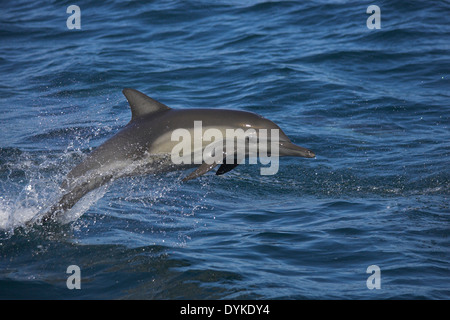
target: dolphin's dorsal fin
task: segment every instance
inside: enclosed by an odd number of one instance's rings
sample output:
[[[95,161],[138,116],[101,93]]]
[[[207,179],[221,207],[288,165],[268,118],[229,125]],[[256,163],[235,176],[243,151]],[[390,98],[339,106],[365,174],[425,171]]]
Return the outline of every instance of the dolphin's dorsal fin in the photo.
[[[163,111],[171,109],[169,107],[159,102],[134,89],[126,88],[122,91],[129,103],[131,109],[132,115],[132,121],[142,116]]]

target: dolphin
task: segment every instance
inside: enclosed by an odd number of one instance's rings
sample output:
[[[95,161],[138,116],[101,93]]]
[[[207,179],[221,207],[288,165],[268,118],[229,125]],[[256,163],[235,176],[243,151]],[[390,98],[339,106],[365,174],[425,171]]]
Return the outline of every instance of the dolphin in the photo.
[[[198,167],[182,180],[187,181],[198,177],[212,170],[220,164],[216,174],[221,175],[235,168],[239,163],[232,161],[237,148],[228,150],[213,149],[212,155],[219,160],[211,161],[174,163],[172,156],[173,149],[180,142],[173,139],[174,130],[182,129],[195,135],[195,122],[201,121],[202,127],[202,133],[211,128],[216,128],[216,132],[225,133],[227,129],[276,129],[278,133],[278,139],[277,144],[279,156],[291,156],[312,158],[316,155],[310,150],[293,144],[283,131],[273,122],[255,113],[235,110],[215,109],[173,109],[134,89],[127,88],[122,91],[129,103],[131,110],[131,121],[111,138],[92,151],[84,160],[69,172],[60,186],[62,195],[59,201],[48,209],[39,219],[43,224],[48,222],[55,221],[71,208],[84,196],[89,192],[121,177],[166,172],[182,169]],[[195,153],[204,151],[207,145],[206,141],[192,141],[197,144],[197,149],[193,148],[187,156],[192,159]],[[270,146],[266,151],[271,154]],[[249,155],[248,146],[245,154]]]

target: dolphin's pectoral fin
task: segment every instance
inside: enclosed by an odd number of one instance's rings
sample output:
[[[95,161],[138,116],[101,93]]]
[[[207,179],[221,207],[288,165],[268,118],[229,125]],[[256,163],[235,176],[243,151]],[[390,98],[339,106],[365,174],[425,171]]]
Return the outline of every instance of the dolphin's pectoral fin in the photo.
[[[221,175],[226,173],[232,170],[240,164],[238,163],[236,157],[232,163],[227,163],[226,161],[226,157],[225,157],[222,164],[219,168],[216,173],[216,175]]]
[[[215,167],[218,165],[216,164],[218,163],[214,162],[211,164],[205,163],[207,162],[203,162],[198,168],[187,176],[181,181],[188,181],[192,179],[196,178],[210,171]]]
[[[216,173],[216,175],[221,175],[226,173],[234,169],[239,164],[222,164],[219,168]]]

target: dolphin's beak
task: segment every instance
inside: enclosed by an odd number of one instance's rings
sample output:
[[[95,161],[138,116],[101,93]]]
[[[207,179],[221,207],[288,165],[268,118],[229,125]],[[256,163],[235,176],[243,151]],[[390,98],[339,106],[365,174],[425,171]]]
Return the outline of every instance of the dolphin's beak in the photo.
[[[293,156],[309,158],[314,158],[316,154],[312,151],[306,148],[301,147],[296,145],[291,142],[285,141],[281,142],[280,141],[279,150],[279,155],[282,156]]]

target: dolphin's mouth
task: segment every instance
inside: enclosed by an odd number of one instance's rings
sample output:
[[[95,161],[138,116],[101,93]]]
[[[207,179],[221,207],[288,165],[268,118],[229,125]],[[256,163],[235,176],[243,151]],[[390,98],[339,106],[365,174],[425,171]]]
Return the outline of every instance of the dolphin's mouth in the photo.
[[[314,152],[306,148],[298,146],[290,142],[284,141],[285,142],[280,142],[280,148],[279,152],[281,156],[293,156],[309,158],[313,158],[316,156]]]

